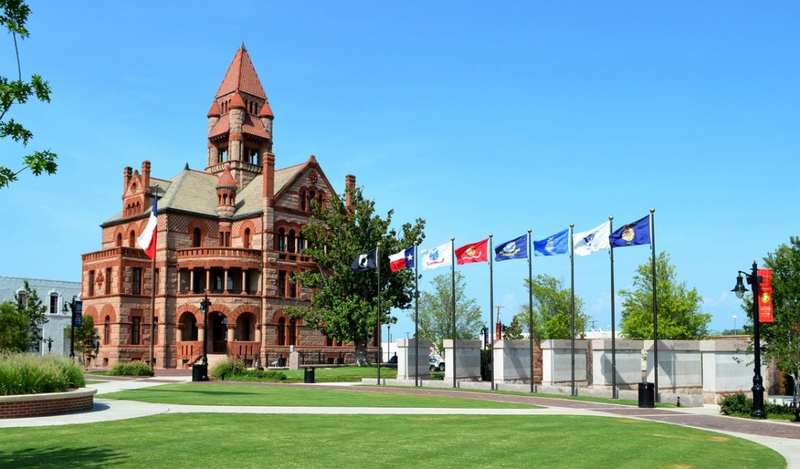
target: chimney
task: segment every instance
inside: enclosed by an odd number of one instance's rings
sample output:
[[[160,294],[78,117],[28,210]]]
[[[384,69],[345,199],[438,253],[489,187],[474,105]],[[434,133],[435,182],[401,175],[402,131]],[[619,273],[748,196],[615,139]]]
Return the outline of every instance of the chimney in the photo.
[[[149,192],[150,182],[150,177],[151,163],[147,160],[142,161],[142,167],[141,171],[142,175],[142,183],[143,187],[142,189],[145,193]]]
[[[271,152],[267,152],[263,164],[262,196],[268,201],[268,205],[272,206],[275,189],[275,156]]]
[[[128,166],[124,168],[123,173],[123,194],[124,194],[128,187],[132,176],[132,167]]]
[[[356,177],[353,175],[345,175],[345,205],[347,209],[350,209],[352,204],[351,194],[355,189],[356,181]]]

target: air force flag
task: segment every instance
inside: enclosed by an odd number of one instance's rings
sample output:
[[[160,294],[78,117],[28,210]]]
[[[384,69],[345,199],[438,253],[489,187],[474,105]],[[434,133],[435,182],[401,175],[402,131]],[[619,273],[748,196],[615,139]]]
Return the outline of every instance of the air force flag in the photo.
[[[573,234],[573,247],[575,255],[586,256],[601,250],[609,249],[610,245],[609,241],[610,233],[610,223],[606,222],[590,230]]]
[[[434,248],[426,250],[421,253],[422,257],[423,270],[429,270],[452,264],[452,245],[448,242]]]
[[[534,254],[540,256],[549,256],[568,253],[568,234],[569,230],[564,230],[541,240],[534,242]]]
[[[623,247],[637,245],[650,244],[650,225],[649,216],[645,216],[639,220],[621,227],[611,234],[610,238],[610,242],[613,247]]]
[[[525,259],[528,257],[527,240],[527,234],[501,244],[495,247],[495,261],[502,261],[514,259]]]

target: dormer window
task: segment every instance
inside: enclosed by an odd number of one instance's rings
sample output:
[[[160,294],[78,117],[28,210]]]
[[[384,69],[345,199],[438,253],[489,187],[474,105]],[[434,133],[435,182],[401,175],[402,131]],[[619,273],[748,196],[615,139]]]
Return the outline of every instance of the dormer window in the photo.
[[[218,162],[220,163],[224,162],[228,160],[228,151],[227,147],[219,149],[218,158]]]

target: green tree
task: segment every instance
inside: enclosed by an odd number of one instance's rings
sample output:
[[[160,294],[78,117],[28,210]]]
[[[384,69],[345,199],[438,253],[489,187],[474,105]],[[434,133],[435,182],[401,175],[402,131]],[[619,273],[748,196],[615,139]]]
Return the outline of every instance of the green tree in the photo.
[[[526,278],[525,283],[528,288],[533,288],[533,314],[534,336],[537,340],[558,339],[571,339],[571,297],[569,288],[565,288],[560,280],[552,276],[544,274],[539,274],[533,278],[531,284]],[[576,295],[575,302],[576,317],[575,322],[576,338],[581,337],[584,333],[588,317],[583,311],[583,300]],[[515,315],[515,319],[524,331],[528,331],[529,327],[528,314],[528,305],[520,306],[520,311]]]
[[[76,354],[80,359],[84,366],[88,365],[89,361],[96,357],[95,343],[99,340],[99,336],[96,331],[92,316],[82,316],[81,326],[75,329],[74,342],[74,350]],[[64,329],[64,338],[71,339],[71,326]]]
[[[430,340],[438,353],[443,354],[443,339],[452,339],[452,317],[453,313],[452,298],[452,281],[450,273],[437,275],[430,281],[434,292],[420,292],[419,315],[419,328],[420,338]],[[480,308],[475,300],[465,295],[465,281],[462,273],[456,271],[455,276],[456,308],[456,339],[468,339],[476,337],[483,326]],[[413,320],[413,312],[409,312],[409,316]]]
[[[669,253],[661,252],[656,259],[658,316],[658,327],[659,339],[699,339],[708,335],[708,326],[712,315],[700,312],[702,298],[695,288],[689,289],[684,282],[678,283],[675,267],[671,264]],[[622,334],[629,339],[653,339],[652,292],[652,264],[648,261],[638,267],[633,280],[633,288],[629,290],[621,290],[622,301]]]
[[[761,325],[761,340],[762,350],[766,359],[774,362],[779,370],[791,376],[794,381],[794,399],[796,404],[800,390],[800,237],[792,236],[787,244],[781,244],[774,252],[770,252],[764,259],[765,266],[773,269],[773,291],[774,323]],[[752,330],[752,297],[744,301],[743,306],[750,321],[748,331]]]
[[[379,315],[381,325],[391,321],[390,308],[408,308],[413,297],[413,273],[410,269],[391,273],[387,261],[388,255],[419,243],[424,239],[424,220],[418,219],[413,223],[404,223],[398,231],[392,228],[393,210],[389,211],[384,218],[376,214],[374,201],[365,199],[360,188],[348,189],[352,203],[350,209],[345,205],[344,197],[336,198],[322,205],[313,202],[312,219],[302,232],[309,245],[304,252],[316,261],[316,269],[303,272],[297,276],[304,287],[313,289],[310,304],[290,308],[288,314],[294,317],[302,317],[308,324],[321,330],[332,339],[354,344],[357,363],[366,363],[367,344],[371,334],[376,328]],[[375,270],[353,271],[351,265],[358,255],[371,250],[380,245],[380,291]]]
[[[20,310],[15,302],[5,302],[0,305],[0,351],[19,352],[23,352],[27,350],[29,342],[28,339],[28,333],[30,326],[28,319]]]
[[[23,289],[20,293],[17,299],[17,307],[19,311],[26,319],[28,326],[25,332],[27,345],[25,349],[35,348],[41,345],[42,335],[42,325],[47,322],[46,313],[47,309],[43,304],[36,291],[30,287],[29,283],[26,280],[23,285]]]
[[[13,118],[5,119],[14,104],[25,104],[33,95],[40,101],[49,103],[51,90],[48,83],[37,74],[33,74],[29,81],[23,80],[17,38],[23,39],[30,36],[26,24],[31,10],[23,0],[0,0],[0,24],[11,34],[16,56],[17,78],[13,80],[0,75],[0,138],[10,137],[13,141],[27,146],[34,134]],[[30,169],[33,174],[38,176],[43,173],[53,174],[57,171],[56,154],[49,150],[40,150],[29,153],[22,158],[22,168],[15,170],[0,163],[0,189],[16,180],[18,175],[26,169]]]
[[[508,340],[517,340],[523,338],[523,331],[528,328],[522,326],[527,323],[527,309],[525,312],[521,312],[515,315],[512,319],[510,324],[504,328],[503,333],[503,339]]]

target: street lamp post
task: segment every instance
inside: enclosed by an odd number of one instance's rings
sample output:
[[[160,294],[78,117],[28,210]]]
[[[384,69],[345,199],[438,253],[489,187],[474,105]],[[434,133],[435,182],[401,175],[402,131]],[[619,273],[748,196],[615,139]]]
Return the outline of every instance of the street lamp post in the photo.
[[[758,308],[759,286],[762,278],[758,276],[757,264],[754,260],[750,273],[739,271],[735,287],[731,291],[735,293],[738,298],[742,299],[746,291],[744,284],[744,277],[751,287],[753,298],[753,304],[752,309],[754,332],[754,353],[755,363],[753,385],[751,389],[753,394],[753,407],[751,415],[756,418],[765,418],[763,380],[761,374],[760,324],[758,314]]]
[[[208,363],[207,356],[207,339],[208,333],[207,331],[208,327],[207,320],[208,314],[208,310],[211,304],[210,300],[208,298],[206,293],[203,300],[201,301],[200,306],[203,313],[203,355],[202,362],[205,367]]]

